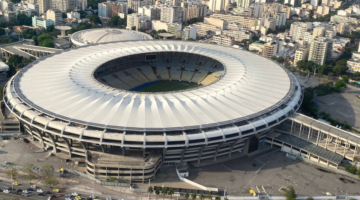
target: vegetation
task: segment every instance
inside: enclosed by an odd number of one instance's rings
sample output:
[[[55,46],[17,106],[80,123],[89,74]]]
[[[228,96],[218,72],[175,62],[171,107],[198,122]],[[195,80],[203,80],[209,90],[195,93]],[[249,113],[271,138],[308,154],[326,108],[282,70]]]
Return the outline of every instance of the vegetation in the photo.
[[[96,24],[102,24],[102,23],[98,15],[87,15],[86,18],[88,18],[88,19]]]
[[[193,18],[187,21],[187,22],[189,25],[192,24],[199,22],[203,22],[204,20],[204,18],[203,17],[199,17],[197,18]]]
[[[205,196],[204,194],[199,194],[198,196],[200,200],[204,200]]]
[[[113,16],[110,20],[110,27],[115,27],[122,28],[126,26],[127,24],[127,19],[125,18],[121,18],[118,16]]]
[[[36,43],[40,46],[54,48],[54,44],[52,38],[53,37],[49,34],[46,33],[41,35],[38,37],[33,39],[36,39]]]
[[[28,173],[25,178],[26,178],[27,181],[28,179],[31,185],[31,181],[36,178],[36,175],[33,173]]]
[[[98,3],[102,2],[100,1],[102,0],[88,0],[87,2],[88,6],[89,6],[93,9],[98,9]]]
[[[309,197],[307,198],[305,199],[307,200],[314,200],[313,197]]]
[[[207,199],[212,200],[213,198],[214,197],[210,194],[208,194],[207,197]]]
[[[197,196],[195,193],[192,193],[191,196],[192,199],[195,200]]]
[[[346,86],[346,84],[344,80],[340,80],[336,82],[334,86],[335,86],[336,91],[338,91],[342,88],[345,88]]]
[[[109,177],[108,181],[111,182],[116,182],[117,180],[117,178],[113,177]]]
[[[190,196],[190,195],[187,191],[184,195],[185,200],[188,200]]]
[[[352,174],[356,174],[357,169],[356,166],[349,164],[351,165],[347,165],[345,168],[346,171]]]
[[[168,192],[168,195],[171,195],[171,200],[172,198],[173,193],[174,195],[174,189],[172,188],[170,188]]]
[[[278,58],[276,56],[272,56],[271,58],[272,60],[276,60]]]
[[[279,63],[283,63],[284,62],[284,58],[281,56],[280,56],[276,58],[276,61]]]
[[[18,173],[17,169],[13,168],[11,168],[7,170],[6,175],[9,177],[16,178],[18,174]]]
[[[55,186],[59,184],[59,182],[56,177],[52,176],[48,176],[46,177],[42,180],[43,185],[44,184],[50,186],[50,187]]]
[[[221,200],[221,198],[218,194],[215,198],[215,200]]]
[[[297,195],[296,194],[294,189],[293,186],[289,186],[288,189],[284,194],[284,195],[286,198],[286,200],[296,200]]]
[[[51,165],[44,165],[41,169],[43,176],[47,177],[49,176],[53,176],[54,174],[54,167]]]

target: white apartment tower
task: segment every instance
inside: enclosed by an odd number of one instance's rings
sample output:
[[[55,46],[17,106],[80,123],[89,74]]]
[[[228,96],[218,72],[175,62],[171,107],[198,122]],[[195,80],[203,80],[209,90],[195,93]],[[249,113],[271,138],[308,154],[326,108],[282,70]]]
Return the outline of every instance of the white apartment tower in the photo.
[[[38,0],[39,8],[39,13],[47,13],[45,12],[49,9],[51,9],[52,3],[52,1],[50,0]]]
[[[229,0],[210,0],[209,3],[209,8],[212,12],[219,11],[227,11],[229,6]]]
[[[49,21],[49,19],[53,21],[54,26],[58,26],[62,24],[62,12],[59,10],[55,10],[49,9],[49,11],[48,9],[46,13],[46,17]]]
[[[316,37],[311,43],[308,60],[313,62],[319,65],[323,65],[326,61],[330,59],[331,55],[332,47],[332,40],[328,39],[324,37]]]
[[[237,5],[238,7],[247,8],[250,6],[251,2],[250,0],[237,0]]]
[[[312,23],[310,22],[295,22],[291,24],[290,31],[289,35],[293,38],[293,40],[297,41],[297,40],[305,38],[304,37],[304,33],[308,30],[312,28]]]
[[[262,15],[264,8],[262,4],[256,3],[255,3],[253,8],[254,8],[253,16],[257,18],[263,17],[262,16]]]

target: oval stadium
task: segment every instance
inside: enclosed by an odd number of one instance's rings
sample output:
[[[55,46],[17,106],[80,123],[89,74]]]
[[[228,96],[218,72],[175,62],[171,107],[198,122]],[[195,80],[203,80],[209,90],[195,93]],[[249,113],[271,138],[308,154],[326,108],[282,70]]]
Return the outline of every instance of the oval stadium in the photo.
[[[25,132],[31,135],[33,142],[45,149],[52,149],[55,155],[65,158],[77,159],[86,163],[86,173],[99,179],[115,176],[135,182],[143,182],[154,177],[161,165],[177,165],[189,163],[194,164],[220,162],[258,151],[260,140],[266,136],[266,132],[283,121],[300,107],[303,94],[297,79],[283,67],[268,59],[247,51],[217,45],[191,42],[163,40],[144,40],[140,41],[117,42],[89,45],[54,54],[31,63],[12,78],[4,89],[4,100],[7,107],[20,120]]]

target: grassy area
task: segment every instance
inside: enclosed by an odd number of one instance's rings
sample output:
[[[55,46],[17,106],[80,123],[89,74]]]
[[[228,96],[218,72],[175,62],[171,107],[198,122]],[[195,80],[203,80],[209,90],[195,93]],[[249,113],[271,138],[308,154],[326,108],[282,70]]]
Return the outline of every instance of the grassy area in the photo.
[[[199,87],[200,85],[196,83],[182,81],[172,80],[174,81],[164,80],[144,88],[143,88],[137,91],[140,92],[164,92],[173,91],[182,90]]]

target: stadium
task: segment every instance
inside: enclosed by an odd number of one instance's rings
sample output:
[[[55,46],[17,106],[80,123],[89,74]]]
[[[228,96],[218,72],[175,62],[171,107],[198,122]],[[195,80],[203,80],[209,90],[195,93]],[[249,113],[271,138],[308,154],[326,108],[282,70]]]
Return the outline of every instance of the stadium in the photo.
[[[25,132],[30,135],[34,143],[46,149],[52,149],[55,154],[61,157],[81,160],[86,163],[87,173],[99,179],[106,179],[111,176],[136,182],[141,182],[154,178],[157,171],[162,165],[178,165],[190,163],[194,164],[219,162],[256,152],[267,131],[287,119],[288,115],[296,111],[300,106],[303,94],[300,85],[293,75],[275,62],[247,51],[210,44],[180,41],[158,40],[143,40],[89,45],[54,54],[31,63],[12,78],[4,89],[4,100],[7,107],[20,120]]]
[[[94,44],[112,42],[128,41],[141,40],[147,40],[154,39],[149,35],[141,32],[123,29],[109,28],[98,28],[96,29],[89,29],[76,32],[71,35],[71,42],[72,42],[74,46],[81,46],[90,44]]]

